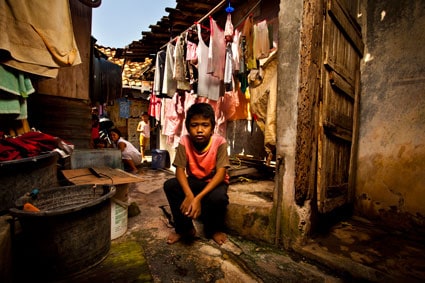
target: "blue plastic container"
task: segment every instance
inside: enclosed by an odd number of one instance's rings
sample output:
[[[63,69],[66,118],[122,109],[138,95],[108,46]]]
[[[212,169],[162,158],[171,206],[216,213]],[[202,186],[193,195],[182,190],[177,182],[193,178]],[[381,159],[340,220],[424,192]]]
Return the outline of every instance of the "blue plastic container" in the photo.
[[[152,159],[151,168],[156,169],[160,169],[169,168],[170,166],[170,159],[168,151],[164,150],[156,149],[154,149],[150,152],[152,152]]]

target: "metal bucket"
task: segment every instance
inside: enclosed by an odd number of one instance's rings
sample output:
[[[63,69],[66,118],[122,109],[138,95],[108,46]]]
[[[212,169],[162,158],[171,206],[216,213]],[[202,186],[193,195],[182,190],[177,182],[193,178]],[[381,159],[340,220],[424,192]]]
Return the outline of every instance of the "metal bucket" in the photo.
[[[108,185],[79,185],[53,188],[41,190],[36,199],[30,202],[41,211],[39,212],[30,212],[15,208],[10,208],[10,213],[18,219],[22,229],[20,241],[13,247],[19,250],[17,260],[22,270],[30,273],[32,278],[47,279],[63,278],[86,270],[101,262],[109,254],[111,228],[110,219],[111,215],[110,204],[110,199],[115,193],[115,187]]]

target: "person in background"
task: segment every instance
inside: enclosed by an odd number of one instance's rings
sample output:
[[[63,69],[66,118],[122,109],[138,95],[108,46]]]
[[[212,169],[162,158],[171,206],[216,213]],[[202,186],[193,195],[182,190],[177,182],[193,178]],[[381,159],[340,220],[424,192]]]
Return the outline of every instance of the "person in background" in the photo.
[[[215,126],[215,116],[213,108],[208,103],[198,103],[192,105],[187,112],[185,125],[189,134],[182,137],[177,149],[173,164],[176,168],[176,177],[168,180],[164,184],[164,190],[170,206],[175,225],[175,232],[170,233],[167,239],[167,244],[172,244],[182,239],[191,239],[197,234],[192,220],[199,218],[204,223],[204,230],[206,238],[212,238],[217,244],[221,245],[227,240],[227,236],[224,232],[225,213],[229,202],[227,192],[229,181],[227,170],[230,164],[227,152],[227,142],[222,136],[213,134]]]
[[[91,138],[91,144],[94,149],[96,146],[96,144],[100,138],[100,129],[99,118],[97,114],[92,113],[92,119]]]
[[[146,148],[149,144],[150,140],[150,133],[151,129],[149,119],[149,115],[145,112],[143,112],[141,116],[141,121],[139,122],[136,130],[140,133],[139,139],[140,143],[140,150],[142,158],[142,163],[145,159],[145,152]]]
[[[137,165],[141,164],[142,161],[140,153],[135,146],[123,138],[121,133],[118,129],[114,128],[110,130],[111,138],[116,147],[120,149],[122,153],[122,158],[124,165],[124,169],[134,174],[138,173]]]
[[[99,138],[94,141],[94,148],[97,149],[103,149],[108,147],[108,143],[107,140],[106,140],[102,138]]]

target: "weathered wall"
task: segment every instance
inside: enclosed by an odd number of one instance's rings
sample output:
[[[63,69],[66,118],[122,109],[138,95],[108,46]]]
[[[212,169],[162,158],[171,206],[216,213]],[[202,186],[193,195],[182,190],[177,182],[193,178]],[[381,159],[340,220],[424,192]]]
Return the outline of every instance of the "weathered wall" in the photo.
[[[296,206],[295,199],[296,159],[298,116],[298,104],[300,85],[300,70],[301,60],[300,56],[301,46],[301,31],[300,26],[302,22],[303,4],[303,0],[281,0],[279,11],[279,39],[278,44],[279,48],[278,53],[279,60],[278,73],[278,82],[277,119],[277,146],[276,150],[278,159],[277,164],[276,188],[274,195],[276,210],[276,242],[281,243],[288,247],[308,230],[310,207],[307,200],[303,207]]]
[[[356,183],[356,212],[369,217],[378,217],[391,225],[408,228],[415,222],[423,225],[425,213],[425,66],[425,50],[421,47],[425,40],[425,2],[420,0],[388,1],[379,0],[366,2],[363,9],[364,24],[363,31],[366,47],[362,70],[362,88],[357,178]]]

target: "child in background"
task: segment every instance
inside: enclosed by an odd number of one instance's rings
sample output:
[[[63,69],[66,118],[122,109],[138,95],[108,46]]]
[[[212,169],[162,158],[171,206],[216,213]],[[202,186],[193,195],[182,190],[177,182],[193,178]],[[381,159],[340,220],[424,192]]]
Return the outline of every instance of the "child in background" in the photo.
[[[92,147],[96,148],[96,142],[99,140],[100,136],[100,129],[99,118],[96,114],[92,114],[92,120],[91,137],[91,143]]]
[[[134,174],[138,173],[138,169],[137,169],[136,165],[141,164],[142,161],[140,152],[132,144],[123,138],[122,137],[121,132],[117,129],[114,128],[110,130],[110,132],[111,138],[114,143],[116,147],[120,149],[122,153],[122,158],[124,165],[125,169],[129,171]]]
[[[141,121],[139,122],[136,130],[141,133],[140,134],[139,138],[140,144],[140,150],[142,158],[142,163],[145,159],[145,152],[146,148],[149,144],[150,140],[150,131],[151,131],[149,119],[149,115],[145,112],[143,112],[141,116]]]
[[[227,170],[230,164],[227,152],[227,143],[224,137],[213,134],[215,126],[215,116],[213,108],[208,103],[199,103],[191,106],[187,112],[185,125],[189,134],[182,137],[177,149],[175,159],[173,164],[176,168],[176,178],[169,179],[164,184],[164,190],[170,206],[175,225],[175,232],[170,233],[167,239],[167,244],[172,244],[182,239],[195,237],[196,233],[192,220],[198,218],[204,223],[204,230],[206,238],[211,238],[219,245],[223,244],[227,239],[224,228],[225,213],[229,202],[227,192],[229,181]]]

